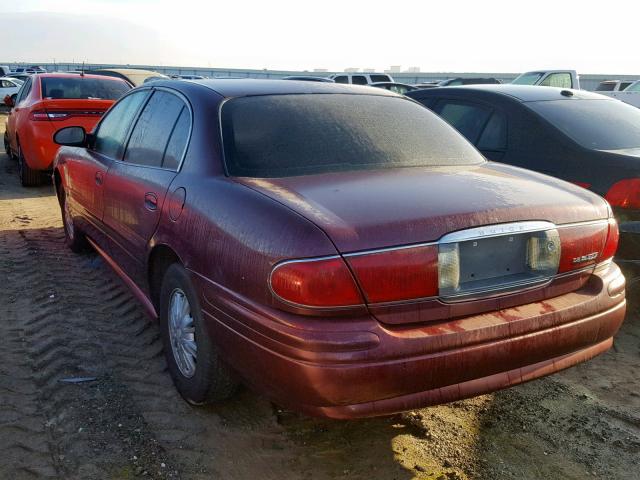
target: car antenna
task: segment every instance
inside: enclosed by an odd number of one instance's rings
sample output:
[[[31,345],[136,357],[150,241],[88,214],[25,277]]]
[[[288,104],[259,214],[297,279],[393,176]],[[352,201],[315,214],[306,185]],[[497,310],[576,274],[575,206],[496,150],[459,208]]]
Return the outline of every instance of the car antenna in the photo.
[[[83,77],[84,75],[85,63],[83,60],[82,65],[80,75],[81,76]]]

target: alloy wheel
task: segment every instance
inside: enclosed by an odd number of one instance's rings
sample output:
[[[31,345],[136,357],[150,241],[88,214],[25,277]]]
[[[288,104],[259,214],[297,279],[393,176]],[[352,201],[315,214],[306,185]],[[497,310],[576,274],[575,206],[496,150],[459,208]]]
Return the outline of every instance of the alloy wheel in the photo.
[[[190,305],[188,299],[183,290],[177,288],[173,290],[170,298],[168,315],[169,319],[169,333],[172,352],[177,366],[183,376],[187,378],[193,377],[196,369],[197,349],[197,345],[195,337],[195,328]]]

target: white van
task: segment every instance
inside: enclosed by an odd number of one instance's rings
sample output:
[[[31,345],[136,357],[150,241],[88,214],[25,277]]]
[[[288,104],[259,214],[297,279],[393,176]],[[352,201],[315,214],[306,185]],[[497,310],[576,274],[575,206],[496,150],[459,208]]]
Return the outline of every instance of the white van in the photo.
[[[329,76],[328,78],[332,79],[336,83],[348,84],[365,85],[381,82],[394,82],[393,78],[388,74],[372,73],[337,73]]]

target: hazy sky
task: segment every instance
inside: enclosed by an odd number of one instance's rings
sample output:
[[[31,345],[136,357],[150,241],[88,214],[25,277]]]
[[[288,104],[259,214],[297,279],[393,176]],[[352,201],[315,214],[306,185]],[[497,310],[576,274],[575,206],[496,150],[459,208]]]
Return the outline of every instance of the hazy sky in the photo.
[[[640,51],[637,34],[640,15],[640,1],[619,0],[614,3],[504,0],[452,1],[384,1],[315,0],[311,1],[267,0],[260,1],[228,0],[223,2],[188,0],[0,0],[0,27],[1,62],[12,61],[46,62],[85,61],[89,63],[118,63],[247,68],[341,70],[347,67],[385,69],[392,65],[401,65],[403,69],[416,66],[425,71],[519,72],[538,68],[575,68],[581,73],[640,74]]]

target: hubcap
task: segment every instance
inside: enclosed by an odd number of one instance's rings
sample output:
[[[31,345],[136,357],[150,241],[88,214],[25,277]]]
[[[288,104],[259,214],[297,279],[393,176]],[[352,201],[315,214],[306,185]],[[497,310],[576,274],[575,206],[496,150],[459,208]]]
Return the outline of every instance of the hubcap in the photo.
[[[64,205],[64,218],[66,230],[68,236],[72,241],[75,235],[74,228],[73,218],[71,213],[68,199],[65,198]]]
[[[194,321],[192,316],[189,302],[184,292],[177,287],[171,294],[169,305],[169,333],[172,352],[177,365],[181,373],[184,377],[191,378],[195,373],[196,368],[197,348],[195,337]]]

